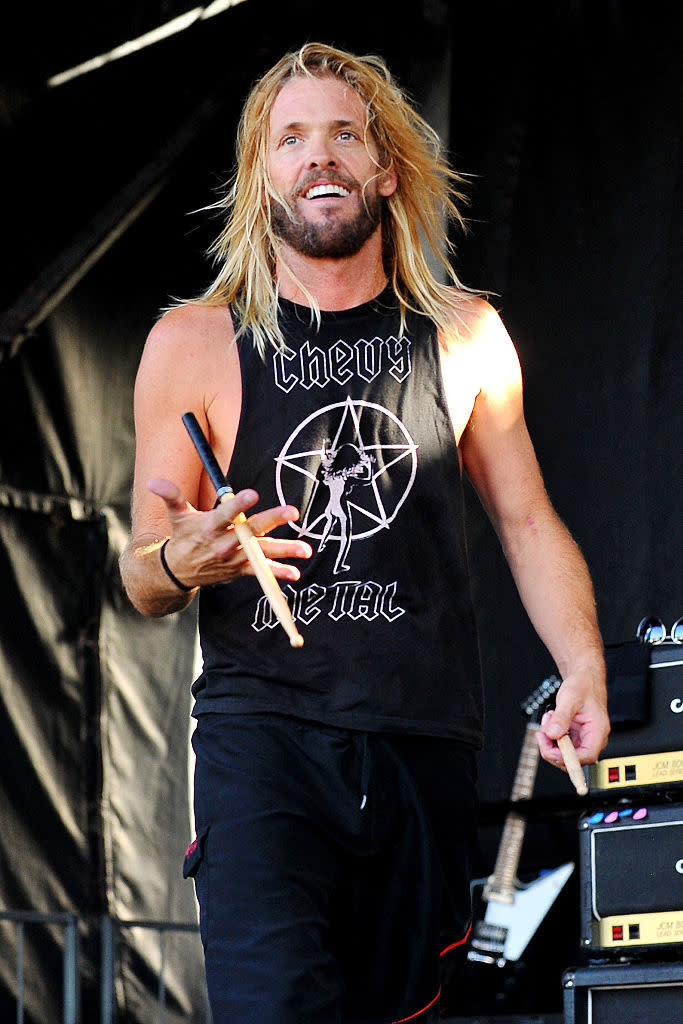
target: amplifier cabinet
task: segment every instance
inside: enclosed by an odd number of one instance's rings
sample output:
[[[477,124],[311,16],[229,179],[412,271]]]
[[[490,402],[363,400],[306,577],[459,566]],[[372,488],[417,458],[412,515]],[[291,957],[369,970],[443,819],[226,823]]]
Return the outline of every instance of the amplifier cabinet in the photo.
[[[683,782],[683,645],[678,643],[664,643],[657,645],[636,645],[636,653],[646,659],[645,665],[631,675],[621,674],[616,670],[608,674],[608,698],[613,727],[608,744],[597,763],[589,767],[589,780],[592,791],[615,791],[626,787],[663,786]],[[628,652],[631,645],[622,645],[622,652]]]
[[[683,965],[679,961],[670,963],[624,964],[578,968],[566,971],[562,978],[563,992],[564,1024],[675,1024],[683,1015]]]
[[[650,807],[620,803],[615,810],[584,815],[579,822],[579,841],[581,902],[581,945],[586,950],[600,950],[604,954],[619,953],[631,947],[642,950],[650,947],[683,946],[683,805],[655,805]]]

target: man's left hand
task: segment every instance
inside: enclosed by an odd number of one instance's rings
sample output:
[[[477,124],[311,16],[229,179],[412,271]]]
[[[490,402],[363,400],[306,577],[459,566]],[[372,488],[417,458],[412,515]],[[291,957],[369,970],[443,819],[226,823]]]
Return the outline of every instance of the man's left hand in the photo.
[[[606,693],[602,675],[588,670],[581,670],[568,675],[557,692],[555,709],[547,712],[543,717],[537,737],[541,755],[545,760],[561,769],[565,769],[563,758],[556,741],[566,733],[570,736],[581,764],[593,764],[607,743],[610,727],[607,709]]]

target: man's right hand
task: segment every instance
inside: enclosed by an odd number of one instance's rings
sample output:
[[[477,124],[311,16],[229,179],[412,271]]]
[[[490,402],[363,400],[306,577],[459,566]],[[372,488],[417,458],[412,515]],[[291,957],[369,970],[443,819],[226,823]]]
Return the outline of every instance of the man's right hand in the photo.
[[[258,493],[250,488],[225,498],[212,510],[200,511],[184,498],[176,484],[164,478],[152,478],[146,488],[164,502],[169,530],[164,556],[172,574],[189,590],[181,591],[163,569],[159,552],[163,539],[142,537],[132,541],[121,560],[122,575],[131,601],[145,616],[158,617],[182,609],[190,602],[196,589],[202,586],[227,582],[240,576],[253,575],[253,570],[243,551],[232,525],[233,520],[241,513],[246,514],[258,501]],[[301,576],[299,567],[280,560],[294,558],[310,558],[312,551],[310,545],[301,540],[268,537],[272,530],[299,518],[299,510],[289,504],[261,511],[248,518],[249,524],[261,547],[276,578],[296,582]]]
[[[167,561],[174,574],[187,586],[195,587],[228,581],[242,575],[254,575],[250,565],[243,552],[232,526],[232,521],[241,513],[247,513],[258,501],[258,493],[251,489],[241,491],[233,496],[224,498],[212,511],[200,512],[183,498],[177,486],[170,481],[155,477],[147,483],[148,489],[164,501],[169,524],[170,539],[166,549]],[[270,564],[275,577],[296,582],[301,576],[297,566],[280,562],[279,559],[308,558],[313,554],[310,545],[297,539],[272,538],[267,535],[274,529],[298,518],[299,512],[294,506],[287,505],[272,508],[259,512],[249,518],[249,524]]]

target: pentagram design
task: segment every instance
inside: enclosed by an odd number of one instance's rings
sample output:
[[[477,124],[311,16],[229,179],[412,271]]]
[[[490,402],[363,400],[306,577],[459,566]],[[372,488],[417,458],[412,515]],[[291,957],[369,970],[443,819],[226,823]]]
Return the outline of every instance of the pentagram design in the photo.
[[[330,541],[339,541],[340,548],[334,572],[348,570],[345,559],[352,542],[367,538],[380,530],[389,528],[411,490],[417,470],[417,447],[406,428],[392,412],[378,404],[348,399],[344,402],[324,407],[305,419],[290,435],[276,460],[276,487],[279,500],[285,505],[301,495],[303,478],[303,498],[300,504],[301,520],[289,524],[301,537],[320,541],[319,551]]]

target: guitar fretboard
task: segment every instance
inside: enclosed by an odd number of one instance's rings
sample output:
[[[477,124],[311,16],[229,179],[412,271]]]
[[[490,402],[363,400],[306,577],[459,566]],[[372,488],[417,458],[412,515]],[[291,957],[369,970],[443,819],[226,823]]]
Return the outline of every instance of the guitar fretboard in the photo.
[[[484,887],[483,899],[506,903],[513,903],[516,877],[526,828],[526,819],[520,814],[512,809],[507,815],[493,873]],[[539,752],[536,736],[539,726],[535,723],[529,723],[526,729],[518,766],[510,798],[512,802],[530,798],[533,791],[539,760]]]

